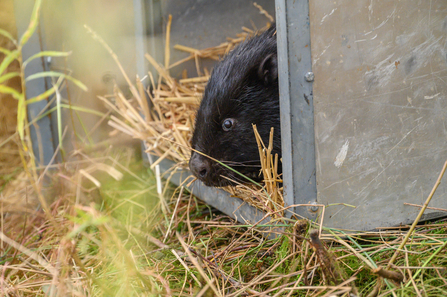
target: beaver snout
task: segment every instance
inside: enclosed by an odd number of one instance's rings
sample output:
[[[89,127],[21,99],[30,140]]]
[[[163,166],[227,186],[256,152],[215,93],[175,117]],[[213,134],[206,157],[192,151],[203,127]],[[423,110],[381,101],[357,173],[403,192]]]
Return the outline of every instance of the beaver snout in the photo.
[[[200,154],[195,152],[193,152],[189,162],[189,167],[193,174],[201,180],[205,182],[208,178],[211,170],[211,165],[209,161],[209,160]]]

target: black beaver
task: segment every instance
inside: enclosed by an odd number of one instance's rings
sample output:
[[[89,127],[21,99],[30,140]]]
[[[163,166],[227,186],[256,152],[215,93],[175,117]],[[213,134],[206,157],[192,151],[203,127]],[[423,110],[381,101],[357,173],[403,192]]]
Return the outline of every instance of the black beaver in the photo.
[[[192,148],[202,154],[192,151],[189,167],[194,175],[206,185],[218,187],[233,184],[227,178],[243,183],[247,183],[246,179],[205,156],[208,156],[229,166],[246,176],[257,181],[261,181],[259,152],[253,130],[252,124],[255,124],[265,144],[267,145],[271,128],[274,128],[273,154],[277,153],[281,157],[280,119],[278,81],[276,29],[274,25],[266,31],[240,44],[220,61],[214,68],[204,93],[196,118],[195,128],[192,139]]]

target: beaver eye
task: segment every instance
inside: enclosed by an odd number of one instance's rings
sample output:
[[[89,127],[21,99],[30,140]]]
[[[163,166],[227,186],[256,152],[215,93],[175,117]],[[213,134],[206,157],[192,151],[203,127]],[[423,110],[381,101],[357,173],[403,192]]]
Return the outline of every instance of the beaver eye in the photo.
[[[222,124],[222,127],[224,131],[230,131],[234,124],[234,119],[228,118],[229,119],[225,119]]]

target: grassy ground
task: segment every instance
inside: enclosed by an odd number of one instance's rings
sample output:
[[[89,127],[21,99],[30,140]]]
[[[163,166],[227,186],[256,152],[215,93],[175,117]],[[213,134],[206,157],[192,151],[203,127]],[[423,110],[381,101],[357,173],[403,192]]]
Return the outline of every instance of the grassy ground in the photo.
[[[167,185],[162,196],[167,200],[165,212],[162,211],[154,174],[139,162],[132,158],[133,152],[128,150],[113,153],[107,158],[91,159],[90,167],[110,166],[124,175],[118,180],[101,170],[90,170],[92,179],[79,178],[78,172],[87,166],[82,163],[67,164],[53,172],[51,191],[45,191],[51,201],[49,214],[23,206],[23,212],[2,213],[2,226],[3,234],[1,263],[2,273],[0,288],[4,296],[241,296],[344,296],[349,292],[362,297],[371,292],[380,278],[373,272],[373,267],[386,266],[408,229],[391,229],[373,233],[345,234],[340,230],[325,229],[320,241],[310,240],[310,232],[316,228],[306,221],[289,222],[278,237],[268,240],[248,226],[237,225],[231,218],[204,204],[184,190]],[[401,273],[403,280],[399,283],[389,279],[380,287],[379,296],[447,296],[446,221],[437,221],[418,226],[389,270]],[[92,180],[100,183],[99,188]]]
[[[86,155],[82,149],[67,157],[68,161],[50,168],[36,168],[32,154],[26,115],[26,98],[21,91],[23,83],[7,91],[14,96],[19,108],[2,115],[12,114],[14,119],[7,130],[9,134],[1,138],[0,197],[0,296],[447,296],[447,221],[442,220],[422,224],[413,229],[408,226],[385,229],[375,232],[346,233],[342,230],[328,229],[308,221],[282,219],[282,230],[273,237],[265,238],[257,230],[261,225],[240,225],[229,217],[199,201],[184,188],[177,188],[162,181],[162,192],[156,190],[160,180],[136,157],[133,149],[101,149],[101,155]],[[171,155],[184,161],[189,152],[187,129],[176,130],[167,122],[167,128],[155,131],[161,135],[157,140],[174,137],[181,145],[168,141],[164,144]],[[141,133],[148,124],[117,90],[116,97],[122,99],[124,109],[117,110],[124,118],[116,128],[126,132],[135,130],[134,136]],[[3,55],[21,66],[20,45],[10,36],[13,48],[1,51]],[[186,86],[197,82],[195,78],[182,85],[182,92],[196,98],[198,90]],[[178,86],[160,65],[160,73],[176,92]],[[26,36],[30,36],[35,29],[39,13],[36,9]],[[165,103],[156,106],[159,115],[174,111]],[[144,91],[140,82],[133,94],[141,102],[147,102],[139,97]],[[182,125],[191,122],[192,109],[182,113],[185,117]],[[225,51],[236,44],[236,39],[215,49]],[[23,67],[18,67],[15,79],[24,81]],[[48,52],[48,56],[60,56],[64,53]],[[147,106],[143,111],[148,119],[150,114]],[[6,72],[0,80],[10,81]],[[203,84],[207,81],[202,77],[199,82]],[[33,99],[45,100],[45,96]],[[60,74],[65,79],[74,79]],[[37,9],[41,1],[36,1]]]

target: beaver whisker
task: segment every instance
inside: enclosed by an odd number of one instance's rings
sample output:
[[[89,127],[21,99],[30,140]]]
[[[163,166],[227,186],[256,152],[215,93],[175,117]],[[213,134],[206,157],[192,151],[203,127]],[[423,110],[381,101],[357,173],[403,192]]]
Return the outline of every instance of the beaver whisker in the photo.
[[[254,165],[250,165],[242,163],[222,163],[225,165],[232,167],[240,167],[257,168],[261,168],[261,165],[260,164]],[[221,164],[218,164],[224,168],[227,168]]]
[[[260,167],[260,161],[258,160],[250,160],[246,161],[219,161],[222,163],[227,165],[230,164],[241,164],[243,165],[251,163],[255,163],[255,165],[259,165]]]
[[[226,176],[224,175],[220,175],[220,177],[224,179],[220,184],[222,185],[220,186],[233,186],[247,183],[247,180],[242,179],[241,177],[237,177],[233,175]]]

